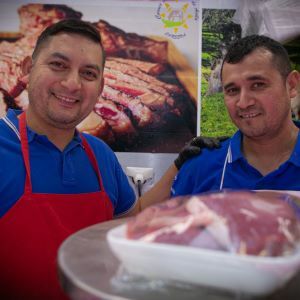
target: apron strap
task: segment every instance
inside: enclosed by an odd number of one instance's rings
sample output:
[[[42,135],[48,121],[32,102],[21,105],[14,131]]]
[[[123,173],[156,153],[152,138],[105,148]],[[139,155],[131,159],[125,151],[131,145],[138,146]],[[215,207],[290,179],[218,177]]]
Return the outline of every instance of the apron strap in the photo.
[[[25,165],[26,175],[24,192],[27,193],[32,193],[32,186],[30,166],[29,153],[29,148],[27,132],[26,125],[26,115],[24,111],[20,116],[19,122],[20,132],[21,148]],[[105,192],[104,186],[103,184],[101,175],[96,158],[92,149],[85,138],[82,134],[80,134],[84,148],[85,151],[97,175],[101,191]]]
[[[98,164],[97,160],[93,151],[91,147],[82,133],[80,133],[80,136],[82,140],[82,143],[90,161],[97,175],[99,182],[100,187],[103,192],[105,192],[104,186],[103,183],[102,178]]]
[[[27,132],[26,125],[26,115],[24,111],[20,116],[19,121],[20,138],[21,142],[21,149],[25,166],[26,174],[25,185],[24,192],[25,194],[32,193],[32,189],[31,174],[30,170],[29,153],[29,148]]]

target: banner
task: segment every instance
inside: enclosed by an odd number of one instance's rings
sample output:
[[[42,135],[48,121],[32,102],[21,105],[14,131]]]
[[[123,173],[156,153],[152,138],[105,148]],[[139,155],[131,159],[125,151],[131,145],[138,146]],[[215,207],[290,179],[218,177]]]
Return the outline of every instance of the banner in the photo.
[[[116,152],[140,152],[163,153],[178,152],[186,142],[196,135],[199,127],[198,80],[200,50],[199,43],[201,25],[199,21],[199,1],[118,1],[104,0],[102,1],[60,1],[60,4],[51,4],[50,1],[35,3],[27,1],[13,1],[1,2],[0,25],[0,116],[4,116],[8,108],[27,109],[29,99],[26,86],[21,80],[20,64],[25,57],[31,55],[37,38],[45,27],[65,18],[76,18],[92,22],[99,30],[107,57],[104,73],[105,84],[103,92],[93,111],[77,128],[81,131],[90,133],[104,140]]]

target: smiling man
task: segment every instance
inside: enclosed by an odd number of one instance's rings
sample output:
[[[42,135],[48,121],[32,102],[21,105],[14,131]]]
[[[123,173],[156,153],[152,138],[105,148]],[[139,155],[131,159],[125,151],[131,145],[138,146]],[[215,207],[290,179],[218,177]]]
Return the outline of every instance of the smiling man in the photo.
[[[1,239],[0,256],[0,299],[61,299],[65,297],[60,289],[56,272],[56,257],[59,244],[70,234],[80,229],[93,224],[111,219],[115,216],[134,213],[136,197],[115,155],[105,143],[95,137],[77,132],[75,128],[92,110],[103,87],[103,71],[105,58],[99,33],[91,24],[78,20],[64,20],[47,28],[39,38],[32,56],[24,59],[22,81],[28,83],[29,105],[26,112],[10,110],[0,122],[0,232]]]
[[[245,189],[260,190],[264,189],[281,190],[291,190],[300,191],[300,147],[299,128],[293,123],[291,115],[291,98],[296,97],[297,87],[300,83],[300,76],[298,72],[292,71],[287,52],[281,44],[265,36],[253,35],[237,40],[230,46],[224,59],[221,73],[225,105],[233,122],[239,129],[232,138],[222,142],[221,147],[212,151],[207,149],[202,149],[202,154],[187,161],[181,168],[174,182],[171,192],[173,196],[190,194],[225,189]]]

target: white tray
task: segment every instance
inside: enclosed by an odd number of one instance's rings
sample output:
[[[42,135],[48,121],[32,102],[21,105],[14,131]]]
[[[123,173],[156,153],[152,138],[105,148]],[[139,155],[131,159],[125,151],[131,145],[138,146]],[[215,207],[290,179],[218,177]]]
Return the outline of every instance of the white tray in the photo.
[[[220,251],[202,249],[184,246],[179,246],[167,244],[151,243],[126,239],[125,232],[126,225],[122,225],[110,230],[107,235],[108,242],[113,252],[120,260],[128,271],[133,274],[142,275],[150,278],[180,281],[188,283],[201,285],[229,290],[254,295],[262,295],[267,294],[281,287],[300,270],[300,249],[293,255],[282,257],[261,257],[246,255],[243,256]]]

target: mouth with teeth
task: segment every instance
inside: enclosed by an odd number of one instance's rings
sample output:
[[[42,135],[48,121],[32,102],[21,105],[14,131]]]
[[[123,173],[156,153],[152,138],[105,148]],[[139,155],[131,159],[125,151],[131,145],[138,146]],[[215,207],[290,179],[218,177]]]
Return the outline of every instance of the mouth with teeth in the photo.
[[[260,113],[239,113],[239,117],[242,119],[251,119],[256,117],[260,115]]]
[[[61,104],[66,107],[73,107],[75,103],[79,102],[79,99],[77,98],[61,95],[53,93],[52,94],[55,98],[59,100],[60,104]]]

